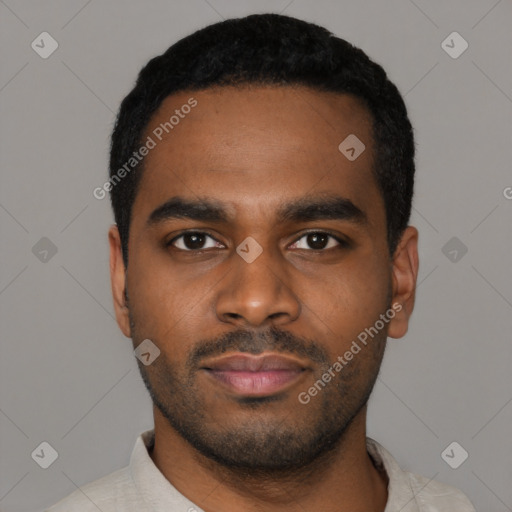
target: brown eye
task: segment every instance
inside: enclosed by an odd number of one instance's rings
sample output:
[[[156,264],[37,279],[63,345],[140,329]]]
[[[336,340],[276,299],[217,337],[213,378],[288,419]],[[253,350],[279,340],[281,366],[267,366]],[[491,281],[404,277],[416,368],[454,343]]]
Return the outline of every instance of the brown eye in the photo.
[[[323,233],[314,233],[312,234],[308,234],[306,237],[307,242],[310,247],[316,250],[319,249],[324,249],[328,243],[330,237]]]
[[[326,232],[319,231],[317,232],[310,232],[305,234],[292,245],[292,249],[307,249],[321,251],[332,248],[337,246],[346,247],[348,244],[344,241]],[[303,239],[305,243],[300,244]]]
[[[180,250],[187,251],[195,251],[213,248],[218,246],[219,243],[208,234],[207,233],[195,231],[196,232],[190,232],[184,233],[172,239],[167,245],[172,245]],[[210,239],[213,243],[213,245],[210,241],[209,245],[204,246]]]

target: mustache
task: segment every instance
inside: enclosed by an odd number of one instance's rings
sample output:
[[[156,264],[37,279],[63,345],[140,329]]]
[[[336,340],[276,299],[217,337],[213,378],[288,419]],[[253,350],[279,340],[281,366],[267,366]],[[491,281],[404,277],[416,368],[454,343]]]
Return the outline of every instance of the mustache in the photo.
[[[286,331],[280,330],[274,326],[264,331],[241,330],[229,332],[213,340],[205,340],[198,343],[189,356],[187,366],[191,370],[197,369],[204,358],[217,356],[227,352],[242,352],[255,355],[268,351],[289,354],[294,354],[303,358],[307,358],[323,366],[329,366],[329,358],[327,352],[313,340],[296,336]]]

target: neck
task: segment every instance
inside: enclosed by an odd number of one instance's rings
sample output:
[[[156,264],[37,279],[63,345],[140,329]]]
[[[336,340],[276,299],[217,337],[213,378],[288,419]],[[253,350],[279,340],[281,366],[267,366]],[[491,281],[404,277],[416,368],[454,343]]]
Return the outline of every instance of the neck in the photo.
[[[366,449],[366,405],[347,427],[341,440],[335,448],[306,467],[293,472],[267,473],[245,471],[238,468],[227,468],[205,457],[178,435],[156,408],[154,408],[155,430],[155,444],[150,456],[157,467],[170,483],[182,494],[202,508],[206,512],[227,512],[243,510],[249,512],[265,510],[269,512],[288,511],[321,510],[325,512],[384,512],[387,500],[387,476],[376,469]]]

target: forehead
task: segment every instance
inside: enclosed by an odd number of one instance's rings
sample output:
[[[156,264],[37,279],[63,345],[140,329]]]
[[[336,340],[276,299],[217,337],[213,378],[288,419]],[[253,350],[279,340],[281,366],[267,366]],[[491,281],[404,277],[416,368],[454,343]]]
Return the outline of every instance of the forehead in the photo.
[[[144,168],[132,213],[133,224],[142,224],[157,206],[174,196],[193,198],[214,197],[228,206],[233,216],[250,219],[256,215],[271,217],[275,205],[281,205],[286,198],[294,199],[308,195],[337,194],[350,199],[363,211],[384,209],[372,172],[373,152],[371,115],[357,99],[348,95],[320,92],[304,87],[252,87],[239,88],[227,87],[175,94],[165,99],[146,127],[143,140],[151,139],[155,144],[145,157]],[[349,159],[338,146],[345,141],[357,151],[364,149],[356,159]]]

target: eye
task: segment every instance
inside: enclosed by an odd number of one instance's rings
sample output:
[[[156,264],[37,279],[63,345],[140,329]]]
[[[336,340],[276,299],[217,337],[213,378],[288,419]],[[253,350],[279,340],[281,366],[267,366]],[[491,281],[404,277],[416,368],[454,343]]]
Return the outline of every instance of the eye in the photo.
[[[186,251],[197,251],[216,247],[223,246],[212,237],[212,236],[204,232],[195,231],[191,232],[187,232],[175,237],[166,244],[168,246],[172,245],[181,250]],[[205,241],[209,239],[214,242],[212,244],[205,246]]]
[[[345,241],[327,232],[319,231],[306,233],[291,246],[292,249],[308,249],[306,245],[310,245],[309,249],[312,250],[322,251],[328,249],[338,246],[344,247],[348,247],[348,243]],[[300,246],[300,241],[305,239],[305,243]]]

